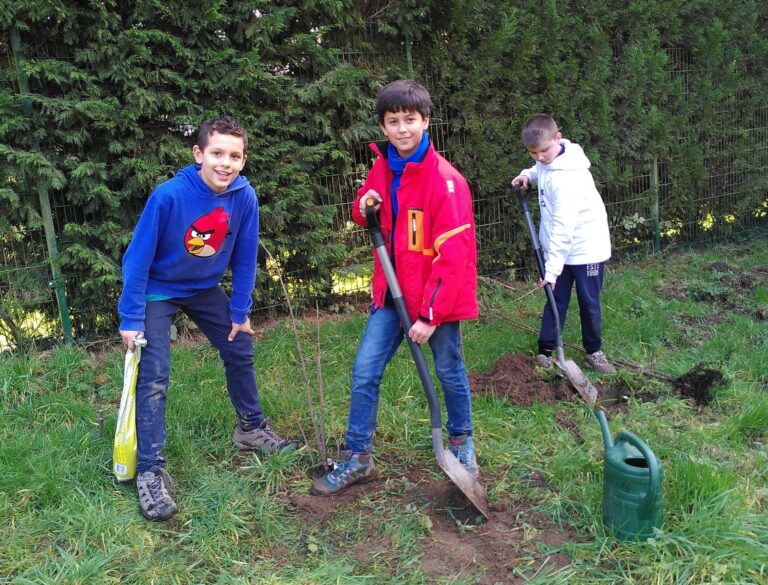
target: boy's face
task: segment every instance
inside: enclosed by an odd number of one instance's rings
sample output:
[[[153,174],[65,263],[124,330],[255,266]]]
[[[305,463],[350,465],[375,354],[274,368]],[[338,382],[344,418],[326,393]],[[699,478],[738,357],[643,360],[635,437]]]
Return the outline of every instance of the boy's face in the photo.
[[[546,165],[550,164],[560,153],[560,144],[562,136],[560,132],[557,132],[554,137],[548,140],[544,140],[535,146],[528,146],[527,149],[532,159]]]
[[[200,150],[199,146],[195,145],[193,149],[194,160],[201,167],[198,173],[203,182],[215,193],[223,193],[236,178],[244,166],[246,159],[245,148],[243,138],[228,134],[224,134],[214,131],[208,138],[208,142],[204,150]]]
[[[429,117],[424,117],[417,111],[388,112],[384,115],[383,123],[379,125],[384,134],[392,145],[396,148],[398,153],[401,158],[405,158],[412,154],[416,151],[421,142],[424,131],[428,128]]]

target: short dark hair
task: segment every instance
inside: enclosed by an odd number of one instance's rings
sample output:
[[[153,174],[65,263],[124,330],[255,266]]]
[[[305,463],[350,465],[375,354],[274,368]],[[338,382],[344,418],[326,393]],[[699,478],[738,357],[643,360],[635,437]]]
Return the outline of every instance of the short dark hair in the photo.
[[[552,117],[546,114],[535,114],[528,119],[524,125],[521,134],[523,144],[527,147],[535,147],[542,143],[543,141],[553,139],[558,131],[558,126]]]
[[[379,91],[376,101],[376,112],[379,125],[383,123],[385,114],[389,112],[395,113],[405,111],[418,111],[425,118],[429,117],[432,103],[429,93],[424,86],[413,80],[405,79],[394,81],[386,85]]]
[[[244,151],[247,151],[248,143],[247,133],[244,127],[234,117],[227,115],[223,115],[218,117],[206,120],[202,125],[198,134],[197,145],[200,150],[204,151],[207,145],[209,137],[215,132],[241,137],[244,143]]]

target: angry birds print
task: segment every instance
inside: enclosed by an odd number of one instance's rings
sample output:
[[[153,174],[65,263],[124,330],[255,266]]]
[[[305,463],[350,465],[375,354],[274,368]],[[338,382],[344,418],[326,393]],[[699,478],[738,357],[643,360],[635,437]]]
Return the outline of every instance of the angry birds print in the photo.
[[[219,250],[229,232],[229,213],[225,212],[223,207],[218,207],[213,211],[195,220],[187,230],[184,238],[186,250],[192,255],[198,257],[209,257],[215,255]]]

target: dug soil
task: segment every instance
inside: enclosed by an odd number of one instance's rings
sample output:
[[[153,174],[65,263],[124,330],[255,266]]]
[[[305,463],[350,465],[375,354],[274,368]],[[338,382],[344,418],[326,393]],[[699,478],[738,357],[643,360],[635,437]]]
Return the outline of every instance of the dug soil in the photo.
[[[323,529],[334,526],[337,514],[348,514],[350,509],[360,514],[390,506],[395,500],[404,512],[418,514],[426,535],[421,538],[421,568],[431,582],[474,577],[479,585],[526,583],[532,578],[554,573],[571,564],[571,560],[562,552],[565,545],[585,540],[571,526],[554,522],[536,509],[536,503],[505,493],[490,505],[491,520],[484,520],[455,485],[442,475],[435,464],[433,469],[409,470],[406,477],[380,476],[368,484],[354,485],[338,496],[324,497],[294,495],[289,502],[308,524]],[[499,396],[517,406],[579,401],[580,397],[557,371],[539,368],[531,356],[511,354],[501,357],[491,372],[469,375],[473,394]],[[659,398],[652,390],[627,388],[619,378],[596,384],[599,405],[611,412],[627,410],[629,398],[646,402]],[[358,537],[356,545],[339,545],[343,551],[350,552],[363,564],[378,559],[386,563],[396,553],[384,530]],[[579,427],[567,409],[554,413],[555,421],[581,441]],[[530,476],[525,480],[536,486],[545,486],[542,477]],[[486,477],[481,480],[489,488],[498,478]],[[674,389],[686,396],[683,387]]]
[[[492,371],[480,374],[470,374],[470,386],[474,394],[498,396],[517,406],[529,406],[533,404],[546,404],[553,405],[559,402],[573,402],[581,400],[578,394],[556,368],[550,370],[539,367],[532,357],[518,354],[507,354],[498,359]],[[617,379],[609,385],[598,383],[593,384],[598,392],[597,403],[608,411],[625,410],[629,395],[644,402],[655,400],[658,394],[646,390],[638,391],[627,388],[621,380]]]
[[[291,498],[291,503],[298,513],[302,514],[308,524],[324,528],[332,523],[336,514],[351,508],[364,513],[396,498],[404,511],[418,514],[427,534],[419,539],[422,551],[420,566],[431,582],[475,576],[479,585],[526,583],[534,574],[541,576],[555,572],[569,565],[572,561],[560,551],[561,545],[581,540],[570,526],[554,523],[543,514],[534,510],[531,502],[517,501],[508,496],[490,506],[491,521],[484,521],[458,488],[447,479],[427,471],[410,471],[406,478],[379,477],[369,484],[351,486],[345,493],[331,497],[298,495]],[[392,544],[382,532],[371,534],[350,550],[360,563],[368,563],[380,557],[385,561],[393,555]],[[539,484],[542,479],[533,477],[527,480]],[[484,483],[492,485],[494,478],[485,478]]]

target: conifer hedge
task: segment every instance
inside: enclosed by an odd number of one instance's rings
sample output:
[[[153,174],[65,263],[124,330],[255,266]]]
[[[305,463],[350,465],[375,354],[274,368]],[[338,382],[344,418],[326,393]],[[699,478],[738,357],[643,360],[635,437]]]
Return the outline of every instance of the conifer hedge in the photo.
[[[230,2],[5,0],[0,9],[0,228],[5,268],[30,262],[23,234],[41,227],[38,193],[42,185],[51,196],[68,296],[78,336],[91,337],[111,333],[120,285],[119,261],[141,207],[154,186],[188,163],[197,127],[207,117],[227,112],[240,118],[250,130],[249,158],[244,172],[260,194],[263,241],[273,255],[292,292],[332,299],[333,276],[368,258],[367,244],[348,229],[344,208],[367,164],[364,142],[379,136],[373,116],[373,99],[380,85],[396,77],[413,74],[430,88],[436,101],[436,115],[449,124],[441,146],[474,187],[478,218],[493,217],[489,224],[513,226],[521,220],[508,191],[509,180],[529,162],[518,140],[520,125],[534,111],[553,113],[566,136],[585,146],[613,216],[614,243],[649,242],[648,224],[623,218],[638,208],[622,204],[628,193],[635,195],[634,178],[655,163],[660,170],[662,220],[669,238],[695,238],[709,212],[734,215],[727,229],[752,226],[765,197],[768,144],[766,106],[768,48],[766,3],[754,0],[671,0],[582,2],[473,0],[303,0]],[[526,259],[524,233],[487,227],[481,231],[481,270],[508,274]],[[3,300],[42,285],[48,273],[14,271],[2,288]],[[279,302],[279,291],[263,277],[256,293],[257,307]],[[24,62],[15,61],[13,33],[17,31]],[[29,93],[22,93],[21,77],[28,81]]]

